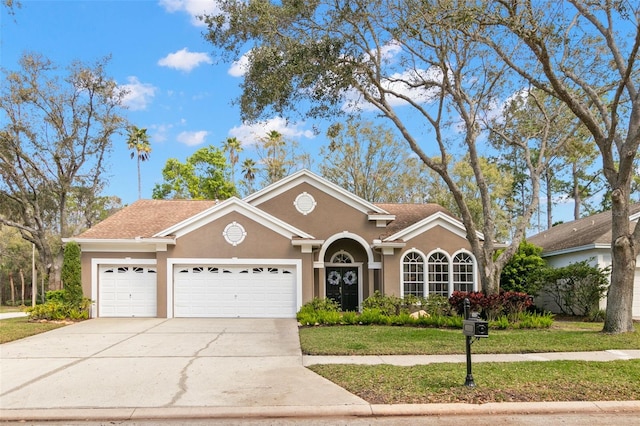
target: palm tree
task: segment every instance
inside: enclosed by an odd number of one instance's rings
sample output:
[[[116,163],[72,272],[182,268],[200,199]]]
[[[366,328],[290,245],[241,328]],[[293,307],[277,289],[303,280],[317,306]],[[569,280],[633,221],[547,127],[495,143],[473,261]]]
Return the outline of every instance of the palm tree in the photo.
[[[263,146],[266,150],[266,158],[263,159],[266,164],[267,178],[267,184],[270,184],[279,180],[285,176],[286,172],[285,167],[286,161],[285,141],[282,134],[272,129],[263,139]]]
[[[231,165],[231,180],[235,185],[235,166],[239,160],[238,154],[243,150],[241,142],[235,137],[230,137],[225,140],[222,147],[223,151],[228,153],[229,157],[229,161]]]
[[[247,189],[249,193],[253,192],[253,184],[255,180],[256,176],[257,169],[255,161],[251,159],[245,159],[242,164],[242,169],[243,177],[246,183]]]
[[[141,199],[141,174],[140,163],[148,160],[151,152],[151,148],[146,128],[139,128],[135,126],[130,126],[128,129],[128,137],[127,141],[128,149],[132,150],[131,155],[132,160],[137,155],[138,190],[138,198]]]

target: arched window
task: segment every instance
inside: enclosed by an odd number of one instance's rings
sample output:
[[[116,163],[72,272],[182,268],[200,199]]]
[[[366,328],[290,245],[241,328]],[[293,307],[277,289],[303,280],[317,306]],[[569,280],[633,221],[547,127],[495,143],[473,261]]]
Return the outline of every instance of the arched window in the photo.
[[[474,291],[474,267],[473,260],[470,254],[466,253],[458,253],[453,260],[453,287],[454,291],[470,292]]]
[[[403,295],[405,296],[412,295],[420,297],[424,297],[424,259],[418,252],[408,252],[403,258]]]
[[[331,263],[341,264],[344,263],[353,263],[354,261],[353,257],[347,252],[343,250],[341,250],[333,255],[331,258]]]
[[[437,252],[430,255],[428,261],[428,272],[429,294],[438,294],[447,297],[449,296],[448,290],[449,278],[449,263],[445,253]]]

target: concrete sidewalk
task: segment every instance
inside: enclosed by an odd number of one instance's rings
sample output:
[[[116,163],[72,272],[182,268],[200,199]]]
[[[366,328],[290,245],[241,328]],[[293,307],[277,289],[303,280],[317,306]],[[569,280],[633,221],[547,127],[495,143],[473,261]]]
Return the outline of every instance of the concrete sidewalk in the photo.
[[[8,312],[4,313],[0,313],[0,320],[5,319],[21,317],[26,317],[28,314],[25,312]]]
[[[318,364],[349,364],[372,365],[385,364],[403,366],[410,366],[437,363],[466,363],[466,355],[385,355],[363,356],[315,356],[303,355],[303,365],[308,366]],[[567,360],[586,361],[606,361],[640,359],[640,350],[605,350],[607,351],[577,352],[537,353],[515,354],[472,354],[472,362],[511,362]]]

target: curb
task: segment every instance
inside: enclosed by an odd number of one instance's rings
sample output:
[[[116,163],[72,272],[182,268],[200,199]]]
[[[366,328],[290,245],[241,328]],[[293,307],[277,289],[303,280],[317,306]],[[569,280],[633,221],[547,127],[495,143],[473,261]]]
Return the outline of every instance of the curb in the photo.
[[[473,404],[458,403],[448,404],[412,404],[380,405],[376,404],[325,406],[273,406],[251,407],[168,407],[60,409],[16,409],[2,410],[0,421],[102,421],[203,419],[266,418],[308,417],[312,418],[325,417],[343,417],[347,416],[366,417],[421,416],[520,414],[602,413],[614,414],[619,413],[640,413],[640,401],[603,401],[595,402],[520,402]]]

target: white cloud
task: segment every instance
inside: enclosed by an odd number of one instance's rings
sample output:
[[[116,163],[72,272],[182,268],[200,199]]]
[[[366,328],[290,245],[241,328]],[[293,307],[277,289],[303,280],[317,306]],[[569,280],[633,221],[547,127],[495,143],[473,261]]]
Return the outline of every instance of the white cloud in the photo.
[[[206,131],[182,131],[177,137],[178,142],[182,143],[189,146],[196,146],[204,143],[207,135],[210,133]]]
[[[155,124],[148,127],[152,130],[152,140],[155,142],[165,142],[168,138],[168,132],[173,128],[173,124]]]
[[[198,17],[199,15],[208,14],[216,14],[220,12],[217,1],[213,0],[160,0],[159,3],[168,13],[184,12],[190,15],[192,25],[197,26],[206,26]]]
[[[158,61],[158,65],[175,69],[187,72],[189,72],[196,67],[203,63],[212,63],[211,59],[207,53],[199,52],[189,52],[187,48],[184,48],[174,53],[171,53]]]
[[[138,78],[134,76],[127,77],[128,84],[119,85],[120,89],[127,91],[123,99],[123,104],[132,110],[145,110],[155,95],[157,88],[150,84],[140,82]]]
[[[228,74],[234,77],[241,77],[245,75],[248,69],[249,63],[249,57],[250,51],[242,56],[238,61],[234,61],[228,71]]]
[[[281,117],[275,117],[266,121],[250,124],[244,124],[234,127],[229,132],[229,136],[238,138],[244,146],[257,143],[271,131],[277,131],[286,138],[314,138],[315,134],[312,130],[304,129],[304,122],[298,123],[290,123]]]

